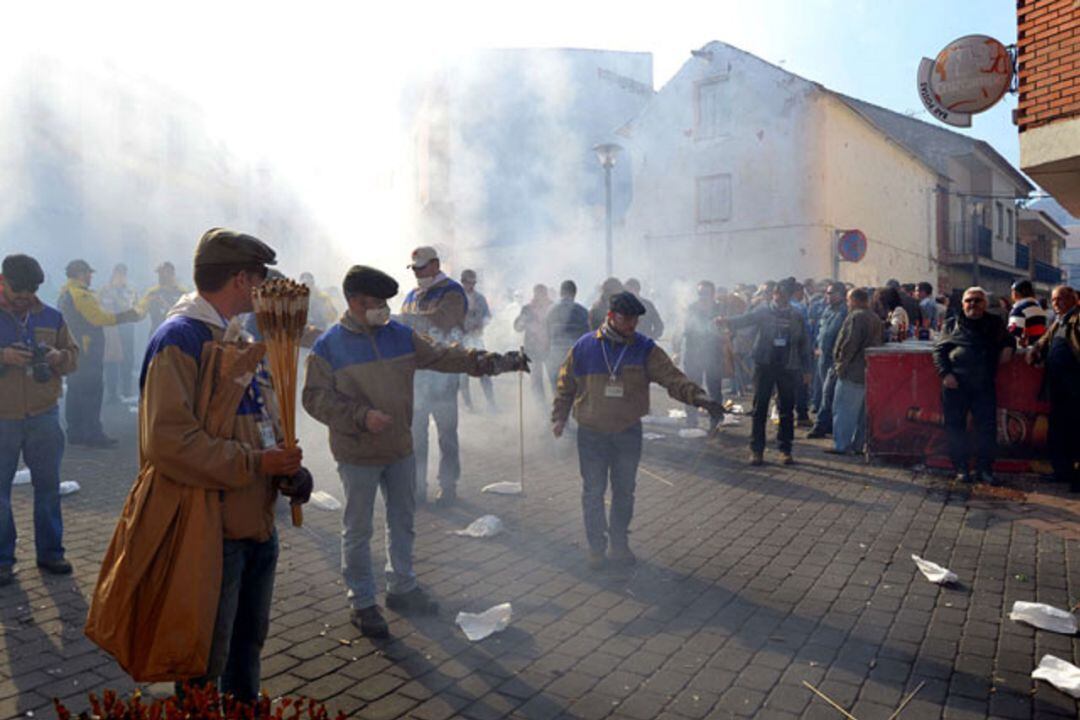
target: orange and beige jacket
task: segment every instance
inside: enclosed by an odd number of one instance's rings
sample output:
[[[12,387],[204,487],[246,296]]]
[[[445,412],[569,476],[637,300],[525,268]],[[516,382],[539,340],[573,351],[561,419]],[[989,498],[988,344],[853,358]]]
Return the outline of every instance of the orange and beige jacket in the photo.
[[[559,372],[552,416],[552,422],[564,422],[573,410],[574,417],[581,426],[599,432],[616,433],[630,428],[649,412],[649,386],[652,381],[664,387],[672,398],[689,405],[706,396],[706,392],[692,381],[674,365],[669,356],[651,339],[639,333],[628,339],[610,339],[602,328],[580,338],[567,355]],[[609,383],[621,386],[621,397],[609,397],[605,391]],[[610,377],[616,369],[614,382]]]
[[[220,491],[225,539],[265,541],[270,538],[274,525],[274,507],[277,491],[271,478],[258,474],[262,451],[259,423],[263,415],[256,397],[261,397],[275,428],[279,428],[276,402],[267,372],[263,369],[254,375],[236,411],[230,439],[214,438],[206,432],[196,414],[195,406],[199,393],[201,355],[214,343],[222,341],[225,331],[224,323],[209,304],[196,294],[185,296],[174,308],[169,317],[149,339],[140,377],[139,432],[140,466],[152,465],[162,476],[175,483]]]
[[[412,454],[413,378],[416,370],[430,370],[447,373],[466,373],[477,376],[489,373],[488,353],[438,343],[395,320],[374,329],[359,323],[347,311],[339,323],[328,330],[317,340],[307,361],[307,374],[302,396],[303,406],[311,416],[329,427],[330,448],[336,461],[355,465],[386,465]],[[364,426],[365,416],[371,408],[391,415],[392,424],[378,434],[369,433]]]
[[[76,369],[79,350],[73,340],[63,317],[59,311],[38,301],[25,317],[21,317],[5,303],[0,291],[0,348],[18,344],[28,348],[31,341],[60,351],[63,356],[62,362],[52,369],[50,380],[44,384],[35,381],[29,367],[0,365],[0,419],[9,420],[23,419],[39,415],[56,407],[61,393],[61,376],[69,374]]]

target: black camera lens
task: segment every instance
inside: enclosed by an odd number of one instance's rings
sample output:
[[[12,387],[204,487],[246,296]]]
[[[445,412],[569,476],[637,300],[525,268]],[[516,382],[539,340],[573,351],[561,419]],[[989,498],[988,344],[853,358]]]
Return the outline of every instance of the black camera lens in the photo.
[[[32,375],[34,380],[39,383],[48,383],[52,378],[52,371],[46,359],[47,351],[44,347],[39,346],[35,346],[32,351]]]

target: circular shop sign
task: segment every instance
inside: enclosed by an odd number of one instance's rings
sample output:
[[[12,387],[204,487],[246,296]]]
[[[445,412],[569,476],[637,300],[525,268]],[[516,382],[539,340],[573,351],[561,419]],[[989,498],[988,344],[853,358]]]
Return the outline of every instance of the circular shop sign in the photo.
[[[841,259],[850,262],[858,262],[865,256],[867,249],[867,239],[864,233],[859,230],[847,230],[841,235],[838,241],[838,253]]]
[[[1009,88],[1012,77],[1012,60],[1006,47],[996,39],[983,35],[970,35],[955,40],[938,53],[934,61],[931,89],[939,103],[949,111],[973,114],[987,110],[998,102]]]

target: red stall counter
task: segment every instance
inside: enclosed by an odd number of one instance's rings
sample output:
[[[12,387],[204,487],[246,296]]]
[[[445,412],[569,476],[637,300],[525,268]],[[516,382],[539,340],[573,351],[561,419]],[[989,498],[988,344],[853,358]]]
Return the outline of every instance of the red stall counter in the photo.
[[[871,456],[902,462],[924,462],[932,466],[949,467],[947,443],[942,414],[941,383],[933,364],[931,352],[933,343],[924,341],[906,341],[873,348],[867,352],[867,449]],[[1039,398],[1043,374],[1042,368],[1030,366],[1019,356],[997,370],[997,403],[998,458],[994,470],[1004,472],[1021,472],[1046,471],[1049,404]]]

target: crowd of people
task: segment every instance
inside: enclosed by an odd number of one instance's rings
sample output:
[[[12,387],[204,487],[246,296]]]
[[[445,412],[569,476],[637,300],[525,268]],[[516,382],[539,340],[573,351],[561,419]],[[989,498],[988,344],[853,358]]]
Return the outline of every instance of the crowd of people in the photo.
[[[1080,317],[1075,290],[1058,286],[1045,307],[1026,280],[1012,286],[1012,303],[1001,303],[977,286],[940,298],[927,282],[905,285],[891,280],[879,289],[790,278],[727,290],[707,280],[697,284],[694,300],[670,313],[644,295],[640,280],[607,278],[589,307],[579,303],[574,280],[560,282],[557,301],[542,283],[512,317],[523,351],[488,352],[484,335],[495,314],[471,268],[449,278],[435,247],[416,247],[408,266],[416,279],[396,314],[389,307],[400,286],[388,273],[362,264],[351,267],[340,283],[345,312],[304,273],[311,293],[302,407],[325,427],[344,491],[342,569],[353,622],[366,637],[387,637],[389,630],[379,606],[370,548],[376,495],[383,494],[387,529],[385,606],[404,614],[436,614],[439,604],[420,587],[412,567],[416,507],[428,501],[429,425],[437,431],[436,508],[455,505],[461,473],[457,398],[473,409],[468,378],[479,378],[489,410],[497,406],[491,375],[530,371],[532,391],[546,402],[550,387],[551,430],[556,439],[573,427],[582,479],[582,514],[590,569],[637,562],[628,541],[651,382],[686,407],[686,423],[696,426],[705,413],[714,429],[739,396],[751,396],[750,464],[764,465],[768,421],[775,416],[780,463],[791,464],[795,427],[804,427],[809,438],[833,437],[828,453],[862,453],[866,439],[867,351],[888,342],[926,342],[939,375],[951,459],[959,481],[993,483],[996,424],[995,378],[998,367],[1020,351],[1028,362],[1044,364],[1050,411],[1049,442],[1055,477],[1080,492],[1076,446],[1067,439],[1080,408]],[[194,251],[192,293],[179,285],[171,262],[158,267],[159,284],[140,297],[128,287],[126,267],[117,264],[106,287],[94,293],[90,264],[74,259],[55,309],[36,297],[45,275],[36,260],[23,254],[5,257],[0,277],[0,390],[9,401],[0,406],[0,586],[14,582],[15,536],[10,487],[21,458],[33,478],[36,564],[50,574],[72,573],[63,545],[58,479],[65,438],[58,407],[65,388],[66,441],[98,449],[114,445],[100,424],[103,397],[126,397],[138,369],[140,469],[106,555],[85,630],[135,677],[217,683],[242,700],[256,697],[278,552],[274,507],[279,494],[306,503],[314,487],[299,447],[284,447],[280,412],[252,316],[254,291],[275,274],[275,250],[250,235],[214,227],[202,236]],[[131,326],[149,316],[152,329],[140,363]],[[161,631],[165,638],[147,653],[137,640]],[[178,555],[200,559],[199,583]],[[163,631],[179,615],[189,626],[180,634]]]

